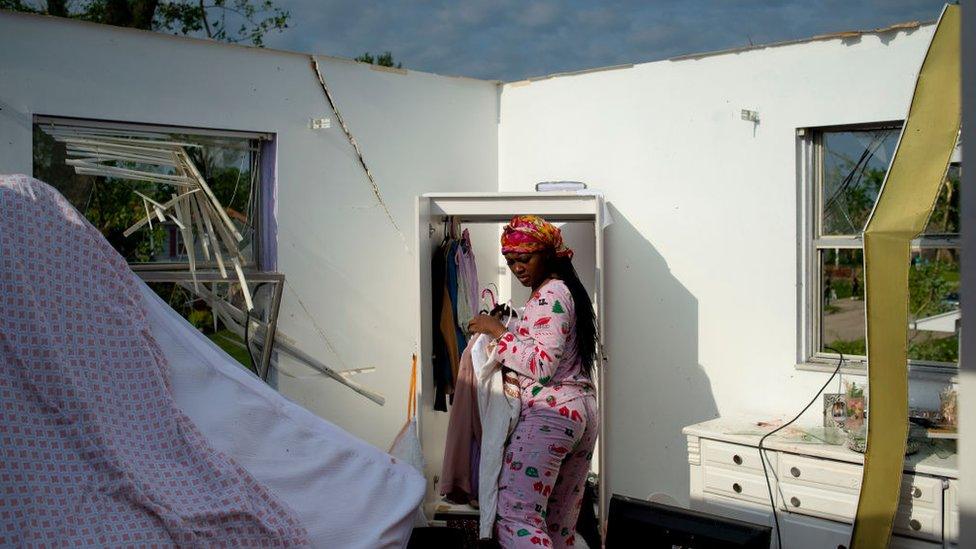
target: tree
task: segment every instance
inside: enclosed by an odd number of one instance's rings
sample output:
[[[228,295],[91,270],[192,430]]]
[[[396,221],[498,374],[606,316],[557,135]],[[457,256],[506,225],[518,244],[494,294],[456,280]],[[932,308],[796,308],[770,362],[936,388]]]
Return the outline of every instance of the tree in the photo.
[[[273,0],[181,0],[164,1],[154,0],[84,0],[77,2],[61,0],[0,0],[0,9],[49,15],[83,20],[118,26],[186,35],[202,32],[211,39],[235,43],[248,41],[258,47],[264,46],[264,36],[269,32],[280,32],[287,28],[290,13],[275,6]]]
[[[374,58],[372,54],[368,51],[354,59],[355,61],[373,64],[380,66],[396,68],[402,68],[402,63],[394,63],[392,52],[387,51]]]

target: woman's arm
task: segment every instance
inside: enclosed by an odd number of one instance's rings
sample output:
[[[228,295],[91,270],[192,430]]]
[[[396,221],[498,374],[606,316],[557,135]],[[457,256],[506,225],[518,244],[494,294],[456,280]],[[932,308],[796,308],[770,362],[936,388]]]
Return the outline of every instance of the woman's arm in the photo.
[[[522,375],[544,384],[548,382],[565,352],[565,348],[573,323],[573,304],[571,295],[565,285],[559,281],[546,284],[540,290],[526,305],[523,322],[517,333],[507,331],[498,338],[497,356],[502,365]]]

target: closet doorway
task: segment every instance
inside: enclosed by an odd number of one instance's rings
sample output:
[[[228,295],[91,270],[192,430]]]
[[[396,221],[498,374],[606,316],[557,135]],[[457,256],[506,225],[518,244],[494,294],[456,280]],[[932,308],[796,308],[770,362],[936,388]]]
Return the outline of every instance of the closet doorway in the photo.
[[[419,424],[429,486],[424,505],[429,517],[441,499],[435,479],[440,475],[449,414],[435,409],[436,392],[433,373],[433,308],[431,259],[446,237],[460,237],[466,229],[477,266],[479,293],[485,288],[491,288],[500,302],[510,301],[516,307],[523,306],[530,293],[510,273],[500,253],[501,228],[515,215],[534,214],[560,226],[566,243],[575,253],[573,263],[594,304],[601,341],[594,377],[601,414],[600,436],[591,469],[599,478],[599,521],[604,525],[609,500],[606,450],[608,415],[604,390],[608,377],[608,366],[602,343],[606,334],[603,282],[603,229],[605,225],[604,200],[598,193],[580,194],[573,192],[537,192],[532,193],[426,193],[417,199],[416,248],[418,252],[415,283],[419,314],[417,331]]]

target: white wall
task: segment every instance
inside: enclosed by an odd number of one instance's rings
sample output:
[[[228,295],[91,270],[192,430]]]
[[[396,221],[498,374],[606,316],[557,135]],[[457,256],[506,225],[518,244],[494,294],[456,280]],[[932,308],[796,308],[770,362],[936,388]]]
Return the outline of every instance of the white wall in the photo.
[[[357,375],[356,380],[387,396],[387,405],[379,406],[304,368],[288,368],[304,378],[279,377],[282,393],[379,447],[387,448],[404,420],[410,358],[415,349],[416,292],[402,281],[413,279],[414,257],[379,206],[342,131],[338,127],[305,55],[233,46],[71,21],[0,13],[0,173],[31,173],[31,115],[39,114],[277,133],[278,142],[278,265],[288,280],[279,326],[315,356],[336,367],[376,366],[376,373]],[[414,242],[414,196],[427,191],[491,191],[497,187],[497,88],[496,83],[413,72],[379,71],[362,64],[320,56],[319,61],[339,107],[362,148],[386,202],[408,243]],[[333,117],[333,128],[317,132],[308,128],[309,117]],[[339,356],[327,349],[315,325],[327,335]]]
[[[933,29],[929,26],[914,31],[863,36],[859,39],[819,41],[507,84],[503,89],[499,135],[499,178],[501,191],[530,190],[538,180],[580,180],[606,193],[615,221],[606,231],[605,275],[609,369],[608,400],[608,468],[613,492],[642,497],[661,491],[687,502],[688,476],[683,426],[719,416],[790,417],[806,404],[826,378],[824,374],[797,371],[797,166],[795,129],[805,127],[903,119],[919,67]],[[913,399],[933,403],[932,384],[915,383]],[[740,119],[740,109],[759,110],[761,120],[758,126]],[[807,421],[818,421],[819,403]]]

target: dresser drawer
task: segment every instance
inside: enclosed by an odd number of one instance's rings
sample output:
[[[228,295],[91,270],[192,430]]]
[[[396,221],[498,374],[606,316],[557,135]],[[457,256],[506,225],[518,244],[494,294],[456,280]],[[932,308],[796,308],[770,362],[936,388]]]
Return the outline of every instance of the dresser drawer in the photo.
[[[703,470],[703,488],[705,492],[751,502],[762,503],[769,505],[769,490],[764,476],[751,472],[729,470],[721,467],[707,466]]]
[[[763,469],[758,448],[716,441],[702,438],[702,449],[703,461],[707,464],[720,465],[735,470],[744,469],[762,473]],[[770,451],[766,453],[767,459],[767,469],[775,469],[775,460],[776,452]]]
[[[958,484],[956,479],[950,480],[945,502],[946,537],[947,541],[954,542],[958,542],[959,530]]]
[[[852,523],[857,510],[858,494],[844,492],[786,481],[779,484],[780,498],[778,507],[791,513],[800,514],[848,523]],[[941,505],[932,508],[901,502],[893,527],[894,531],[908,536],[939,541],[942,535],[942,516]]]
[[[792,482],[817,486],[840,488],[856,492],[860,490],[863,470],[862,465],[807,457],[782,452],[778,457],[778,478],[784,482]],[[905,475],[903,477],[901,492],[901,503],[922,506],[932,509],[941,509],[942,488],[941,479],[917,475]]]
[[[778,457],[778,478],[782,481],[792,481],[839,488],[856,491],[860,488],[862,475],[862,466],[843,462],[812,458],[785,453],[781,453]]]
[[[937,541],[942,541],[942,515],[940,511],[922,508],[909,508],[900,506],[893,525],[893,531],[904,535]]]
[[[794,483],[785,483],[779,483],[779,508],[789,512],[828,519],[842,522],[851,523],[856,512],[858,500],[857,494],[841,492]]]
[[[942,509],[942,480],[939,478],[905,474],[903,478],[901,494],[901,504],[917,507],[925,507],[931,509]]]

